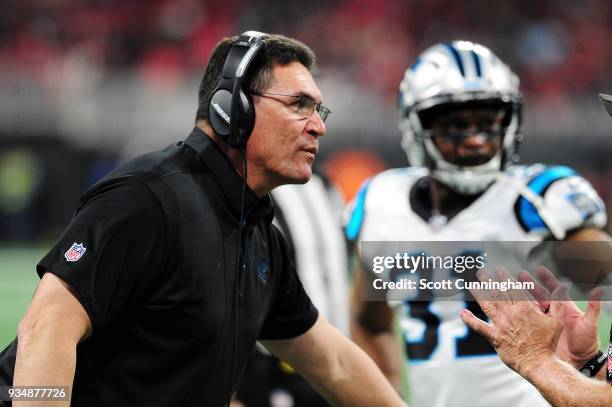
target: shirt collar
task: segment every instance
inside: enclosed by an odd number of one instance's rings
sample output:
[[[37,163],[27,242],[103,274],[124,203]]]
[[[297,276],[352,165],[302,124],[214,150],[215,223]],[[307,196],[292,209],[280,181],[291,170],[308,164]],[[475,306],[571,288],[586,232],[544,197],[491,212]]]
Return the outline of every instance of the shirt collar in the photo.
[[[184,142],[198,153],[203,162],[212,173],[215,180],[225,196],[237,218],[240,216],[241,202],[241,191],[243,179],[236,171],[227,157],[219,149],[209,136],[196,126]],[[245,217],[247,221],[259,219],[265,219],[271,223],[273,216],[273,206],[270,198],[268,194],[260,199],[256,195],[246,184],[245,189],[245,200],[244,204],[245,212]]]

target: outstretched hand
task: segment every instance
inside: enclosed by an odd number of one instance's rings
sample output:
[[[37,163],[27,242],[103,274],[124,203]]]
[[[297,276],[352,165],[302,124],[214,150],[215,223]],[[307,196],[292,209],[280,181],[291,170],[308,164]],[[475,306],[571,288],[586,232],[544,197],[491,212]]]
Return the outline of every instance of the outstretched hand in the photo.
[[[600,288],[596,288],[590,292],[586,311],[582,312],[565,292],[561,300],[564,304],[561,320],[563,328],[556,351],[557,356],[577,369],[579,369],[596,354],[599,349],[598,322],[601,309],[601,299],[604,291]],[[551,271],[544,267],[536,268],[536,274],[544,286],[540,285],[529,272],[523,271],[516,275],[521,282],[533,282],[536,288],[530,291],[539,303],[543,310],[547,310],[551,305],[551,293],[560,287],[560,283]]]
[[[471,290],[472,294],[491,321],[490,324],[476,317],[468,310],[464,309],[461,313],[461,318],[466,324],[486,338],[496,350],[502,361],[520,374],[527,375],[540,364],[543,358],[548,358],[554,356],[563,328],[562,320],[565,313],[566,301],[555,301],[566,296],[565,287],[559,285],[553,291],[548,312],[544,312],[539,303],[533,300],[527,291],[516,289],[511,289],[504,292],[496,289],[484,290]],[[515,281],[506,270],[501,269],[497,272],[500,281]],[[483,270],[479,273],[478,278],[482,281],[492,280],[491,274]]]

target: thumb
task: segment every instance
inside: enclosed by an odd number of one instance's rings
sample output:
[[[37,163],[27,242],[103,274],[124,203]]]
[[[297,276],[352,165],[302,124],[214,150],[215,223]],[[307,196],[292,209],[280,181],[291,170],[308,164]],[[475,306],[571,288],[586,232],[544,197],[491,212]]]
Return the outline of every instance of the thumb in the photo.
[[[603,296],[603,290],[601,287],[597,287],[590,292],[588,300],[588,304],[585,313],[587,318],[595,324],[597,324],[602,305],[601,300]]]
[[[475,316],[473,313],[466,309],[465,309],[459,314],[464,323],[484,337],[490,342],[492,343],[493,337],[493,329],[491,325]]]

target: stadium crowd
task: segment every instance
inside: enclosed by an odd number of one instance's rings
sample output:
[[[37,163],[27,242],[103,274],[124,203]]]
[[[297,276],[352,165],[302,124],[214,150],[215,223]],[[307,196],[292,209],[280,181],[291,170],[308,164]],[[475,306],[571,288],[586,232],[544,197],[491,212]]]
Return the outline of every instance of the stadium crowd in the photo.
[[[179,103],[166,104],[176,109],[152,124],[146,140],[162,145],[175,136],[167,131],[181,111],[181,102],[194,96],[185,90],[199,77],[217,40],[248,26],[297,37],[310,45],[317,54],[323,86],[328,78],[327,98],[334,99],[334,117],[330,125],[334,137],[327,140],[318,163],[334,167],[331,156],[350,146],[378,152],[386,166],[404,166],[406,156],[396,148],[396,87],[407,65],[425,46],[458,37],[476,40],[494,50],[521,77],[521,90],[528,106],[525,122],[526,144],[521,151],[523,161],[567,162],[576,167],[595,186],[610,208],[612,189],[610,182],[608,123],[601,117],[599,103],[593,95],[608,87],[612,56],[606,44],[612,33],[606,17],[612,14],[612,2],[593,0],[577,3],[551,1],[472,1],[453,6],[446,1],[346,0],[341,2],[260,0],[246,3],[236,0],[153,0],[146,3],[134,0],[35,0],[24,2],[9,0],[0,11],[0,102],[6,108],[0,109],[0,136],[5,141],[0,152],[0,172],[14,171],[14,162],[32,179],[45,175],[47,180],[28,184],[33,195],[42,183],[57,185],[57,180],[70,175],[75,190],[65,196],[74,197],[121,158],[123,145],[133,137],[132,119],[145,112],[147,120],[160,116],[154,109],[162,99],[175,98]],[[55,141],[37,147],[27,140],[27,161],[13,159],[26,138],[34,134]],[[49,161],[59,154],[70,157],[75,166],[65,173],[49,170]],[[14,217],[15,210],[0,209],[0,215],[12,219],[3,223],[23,225],[23,217],[32,218],[33,210]],[[36,233],[6,227],[0,238],[32,236]],[[578,136],[584,153],[577,155],[566,147]],[[143,140],[133,141],[132,153],[148,148]],[[59,216],[65,221],[71,212],[68,208]],[[82,140],[92,141],[83,152]],[[64,201],[51,206],[66,209]],[[360,180],[344,180],[355,185]],[[142,105],[155,99],[155,105]],[[552,146],[542,134],[554,141]],[[27,170],[38,167],[44,171]]]
[[[311,44],[318,53],[322,71],[340,73],[392,99],[396,97],[396,82],[404,70],[406,61],[413,60],[420,49],[429,44],[453,38],[458,31],[477,38],[487,37],[486,45],[493,49],[516,70],[523,81],[523,92],[528,96],[535,93],[549,98],[564,97],[596,91],[605,87],[612,57],[605,43],[612,33],[606,18],[612,11],[612,3],[602,0],[592,0],[580,3],[547,1],[463,2],[460,7],[454,7],[445,1],[349,0],[339,2],[253,1],[246,8],[241,1],[153,0],[145,3],[134,0],[98,0],[78,1],[66,0],[18,2],[13,0],[0,9],[0,70],[29,76],[51,87],[57,80],[56,73],[66,65],[82,64],[98,71],[100,79],[117,71],[136,69],[141,79],[147,84],[169,86],[199,74],[218,38],[234,32],[238,26],[263,26],[269,31],[294,35]]]

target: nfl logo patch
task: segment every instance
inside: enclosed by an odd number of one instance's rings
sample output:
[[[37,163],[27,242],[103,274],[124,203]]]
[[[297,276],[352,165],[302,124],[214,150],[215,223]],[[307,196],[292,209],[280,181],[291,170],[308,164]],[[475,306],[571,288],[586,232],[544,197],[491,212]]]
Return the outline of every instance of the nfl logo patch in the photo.
[[[75,262],[79,260],[85,253],[86,251],[86,247],[84,247],[83,243],[77,244],[75,241],[70,248],[65,252],[64,256],[68,262]]]

